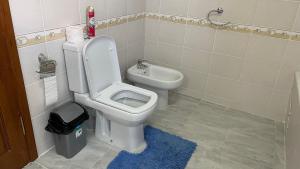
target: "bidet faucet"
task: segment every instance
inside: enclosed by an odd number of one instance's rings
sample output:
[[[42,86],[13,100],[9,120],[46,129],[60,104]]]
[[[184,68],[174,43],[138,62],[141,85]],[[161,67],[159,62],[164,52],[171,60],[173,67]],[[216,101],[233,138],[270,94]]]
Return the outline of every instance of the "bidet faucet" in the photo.
[[[148,65],[147,65],[142,62],[149,62],[149,61],[142,59],[138,59],[137,64],[137,69],[144,69],[148,68]]]

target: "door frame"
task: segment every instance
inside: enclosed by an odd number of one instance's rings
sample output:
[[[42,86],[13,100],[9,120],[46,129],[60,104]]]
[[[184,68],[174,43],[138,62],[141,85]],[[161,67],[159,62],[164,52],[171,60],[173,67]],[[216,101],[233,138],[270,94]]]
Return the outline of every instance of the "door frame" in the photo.
[[[0,30],[0,33],[4,33],[7,37],[5,42],[7,45],[9,51],[9,55],[8,56],[4,56],[0,54],[0,57],[8,57],[10,62],[8,63],[12,68],[12,72],[11,76],[16,79],[16,89],[15,89],[18,96],[18,107],[20,111],[19,113],[23,120],[23,124],[25,132],[25,135],[26,145],[29,162],[33,161],[38,157],[37,152],[32,125],[31,119],[30,112],[27,99],[26,94],[23,77],[20,63],[18,53],[15,36],[13,26],[12,19],[10,11],[9,2],[8,0],[0,0],[0,11],[4,17],[0,17],[0,23],[6,24],[5,25],[5,30]]]

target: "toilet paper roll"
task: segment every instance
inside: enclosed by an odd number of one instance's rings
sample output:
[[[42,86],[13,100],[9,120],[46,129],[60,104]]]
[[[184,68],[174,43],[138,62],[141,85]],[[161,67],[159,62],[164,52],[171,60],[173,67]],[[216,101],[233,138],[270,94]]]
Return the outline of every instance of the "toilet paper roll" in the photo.
[[[66,33],[67,41],[73,43],[78,43],[76,44],[84,42],[84,39],[83,30],[82,26],[70,26],[66,28]]]
[[[44,78],[45,94],[45,100],[46,106],[48,106],[52,105],[56,103],[58,99],[58,95],[57,86],[56,76],[51,76],[53,77]]]

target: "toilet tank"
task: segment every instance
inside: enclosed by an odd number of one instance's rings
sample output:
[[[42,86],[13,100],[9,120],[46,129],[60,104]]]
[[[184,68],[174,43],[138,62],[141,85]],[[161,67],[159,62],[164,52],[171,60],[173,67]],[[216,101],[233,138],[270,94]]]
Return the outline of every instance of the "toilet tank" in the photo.
[[[68,42],[65,42],[63,45],[66,66],[68,79],[69,86],[69,90],[74,92],[77,93],[86,93],[88,92],[88,88],[86,78],[84,66],[82,56],[82,50],[85,43],[80,44],[76,44]]]

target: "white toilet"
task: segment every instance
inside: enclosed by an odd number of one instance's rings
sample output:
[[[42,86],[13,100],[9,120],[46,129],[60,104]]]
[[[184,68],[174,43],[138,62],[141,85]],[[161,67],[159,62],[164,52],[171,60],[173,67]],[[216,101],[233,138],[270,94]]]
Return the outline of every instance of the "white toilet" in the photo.
[[[132,67],[127,70],[127,77],[128,79],[136,84],[136,86],[140,87],[156,92],[158,95],[158,109],[165,109],[168,105],[168,92],[169,90],[173,90],[177,88],[182,85],[184,77],[184,75],[180,72],[176,70],[156,65],[147,63],[147,61],[141,60],[139,60],[137,65],[132,66]]]
[[[67,42],[63,45],[65,56],[69,85],[69,89],[74,92],[75,101],[79,103],[90,107],[96,109],[96,126],[95,133],[96,137],[105,142],[116,146],[132,153],[137,153],[141,152],[145,149],[146,145],[144,138],[143,123],[151,114],[157,105],[157,94],[153,92],[123,83],[122,83],[116,47],[115,41],[109,37],[104,36],[102,37],[97,37],[86,41],[82,44],[75,44]]]

